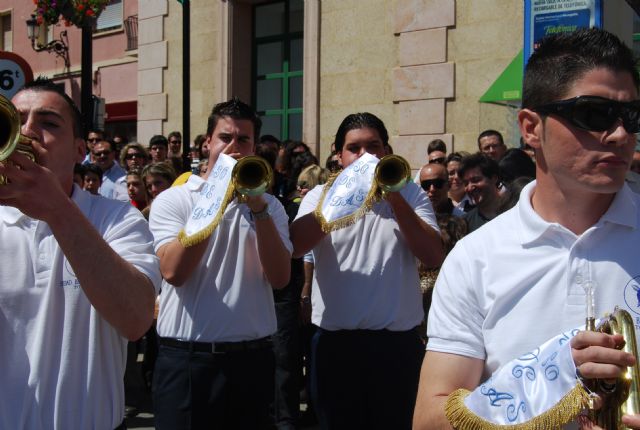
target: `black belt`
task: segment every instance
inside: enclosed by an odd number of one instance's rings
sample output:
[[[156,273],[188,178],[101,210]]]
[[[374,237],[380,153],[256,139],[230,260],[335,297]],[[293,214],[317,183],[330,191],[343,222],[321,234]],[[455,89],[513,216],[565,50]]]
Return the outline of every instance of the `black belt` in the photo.
[[[189,341],[183,341],[170,338],[160,338],[159,341],[160,345],[166,346],[179,349],[196,352],[223,353],[247,351],[266,349],[272,347],[272,338],[269,336],[254,340],[234,342],[218,342],[212,343]]]

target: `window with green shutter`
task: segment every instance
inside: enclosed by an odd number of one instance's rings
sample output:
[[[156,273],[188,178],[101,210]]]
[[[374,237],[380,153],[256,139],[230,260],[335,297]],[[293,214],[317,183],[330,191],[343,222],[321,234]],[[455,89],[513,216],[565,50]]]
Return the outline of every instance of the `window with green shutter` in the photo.
[[[252,90],[254,106],[263,120],[262,134],[271,134],[283,140],[289,139],[302,140],[303,51],[303,20],[304,0],[282,0],[256,5],[253,9],[253,86]]]

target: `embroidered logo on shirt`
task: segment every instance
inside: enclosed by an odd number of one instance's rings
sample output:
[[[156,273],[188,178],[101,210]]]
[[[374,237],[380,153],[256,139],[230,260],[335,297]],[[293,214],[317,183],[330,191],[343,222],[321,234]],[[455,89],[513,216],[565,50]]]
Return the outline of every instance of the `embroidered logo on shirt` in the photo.
[[[80,283],[75,274],[68,260],[65,257],[63,265],[64,268],[62,276],[63,278],[61,282],[60,280],[59,287],[72,287],[76,289],[80,288]]]
[[[624,289],[624,299],[627,307],[629,311],[637,315],[640,315],[640,275],[635,277],[628,281]],[[636,326],[638,325],[636,322]]]

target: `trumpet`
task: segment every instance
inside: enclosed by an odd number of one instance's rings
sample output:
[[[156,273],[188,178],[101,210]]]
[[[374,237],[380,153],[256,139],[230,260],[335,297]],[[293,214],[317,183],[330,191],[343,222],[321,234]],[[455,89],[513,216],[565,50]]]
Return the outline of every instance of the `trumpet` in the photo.
[[[620,421],[623,414],[640,414],[640,374],[637,360],[635,365],[627,367],[613,385],[600,380],[593,381],[597,391],[603,394],[603,404],[602,408],[594,412],[596,421],[599,426],[608,430],[624,430],[628,428]],[[632,354],[638,359],[634,322],[631,315],[626,311],[616,307],[612,314],[607,317],[597,330],[609,334],[619,334],[624,337],[625,343],[621,350]]]
[[[411,170],[407,161],[402,157],[395,155],[387,155],[380,160],[375,169],[375,181],[383,192],[393,192],[400,191],[411,178]]]
[[[271,167],[266,160],[258,156],[246,156],[238,161],[233,168],[232,175],[233,185],[236,192],[243,196],[257,196],[263,194],[269,187],[273,180],[273,172]]]
[[[14,105],[6,98],[0,95],[0,164],[8,159],[14,151],[22,153],[29,157],[30,159],[35,161],[35,156],[31,146],[31,139],[21,135],[20,131],[21,123],[19,115]],[[8,181],[4,175],[0,175],[0,185],[5,185]]]

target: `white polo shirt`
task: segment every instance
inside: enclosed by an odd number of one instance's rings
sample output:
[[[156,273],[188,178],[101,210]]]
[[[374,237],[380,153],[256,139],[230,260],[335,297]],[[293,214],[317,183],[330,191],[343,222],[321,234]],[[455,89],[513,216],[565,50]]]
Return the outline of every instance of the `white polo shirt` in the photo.
[[[265,275],[259,258],[255,225],[247,204],[238,204],[235,198],[227,207],[220,223],[210,237],[208,246],[200,263],[183,286],[177,288],[163,280],[157,329],[159,336],[190,341],[213,342],[252,340],[273,334],[276,330],[276,320],[272,289]],[[179,232],[185,226],[199,195],[199,191],[205,181],[197,175],[192,175],[185,185],[170,188],[162,193],[154,200],[150,215],[150,228],[154,235],[156,251],[164,245],[177,238]],[[288,218],[282,206],[275,197],[265,194],[269,212],[285,247],[291,253],[292,247],[288,232]]]
[[[126,340],[91,306],[71,267],[46,223],[30,218],[12,207],[0,207],[0,341],[0,428],[37,430],[54,429],[113,429],[122,422],[124,415],[124,397],[123,378],[126,360]],[[153,252],[151,232],[140,212],[128,204],[93,195],[74,185],[73,200],[109,245],[121,256],[149,278],[156,288],[161,284],[157,258]]]
[[[323,238],[312,250],[315,266],[312,291],[312,322],[322,328],[329,330],[352,329],[364,329],[402,331],[409,330],[420,324],[424,316],[416,259],[406,243],[388,202],[383,201],[378,203],[353,225],[335,231]],[[419,186],[411,181],[401,190],[401,194],[420,218],[437,231],[439,231],[431,204],[427,196]],[[312,190],[302,200],[297,219],[313,211],[317,205],[323,188],[321,184]]]
[[[597,285],[595,292],[595,317],[601,317],[618,305],[631,313],[640,328],[640,264],[637,249],[640,242],[639,217],[640,198],[625,185],[615,197],[609,209],[596,224],[579,236],[558,224],[546,222],[533,209],[530,201],[535,185],[533,181],[525,187],[516,206],[461,240],[447,258],[440,271],[428,320],[428,350],[451,353],[485,360],[485,377],[509,361],[533,350],[550,338],[584,324],[586,315],[586,296],[583,286],[586,281],[594,281]]]

